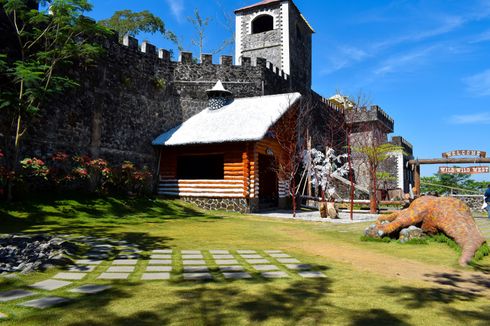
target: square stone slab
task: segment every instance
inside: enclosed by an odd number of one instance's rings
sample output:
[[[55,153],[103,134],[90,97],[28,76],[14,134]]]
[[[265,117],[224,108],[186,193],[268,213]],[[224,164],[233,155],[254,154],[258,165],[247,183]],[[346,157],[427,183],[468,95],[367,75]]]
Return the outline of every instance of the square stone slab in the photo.
[[[183,278],[186,280],[210,280],[212,279],[212,275],[209,273],[183,273]]]
[[[130,248],[122,248],[121,250],[120,248],[120,253],[129,253],[133,254],[137,253],[141,253],[142,251],[138,249]]]
[[[223,274],[226,279],[249,279],[253,277],[248,273],[244,272],[224,272]]]
[[[279,259],[275,259],[279,262],[285,264],[298,264],[301,262],[297,259],[293,258],[277,258]]]
[[[147,263],[150,265],[171,265],[172,263],[172,261],[170,260],[151,260]]]
[[[273,253],[269,254],[271,257],[278,258],[291,258],[291,256],[287,254],[281,253]]]
[[[277,266],[273,265],[253,265],[252,267],[257,270],[260,271],[270,271],[279,270],[279,268]]]
[[[280,250],[266,250],[264,252],[269,254],[273,254],[284,253]]]
[[[44,309],[48,308],[65,303],[72,301],[66,298],[58,297],[44,297],[42,298],[33,300],[25,302],[18,305],[21,306],[35,308],[40,309]]]
[[[206,265],[206,262],[203,260],[183,260],[183,265]]]
[[[69,292],[75,293],[90,294],[96,294],[107,290],[111,288],[111,286],[97,285],[91,284],[87,284],[74,289],[69,290]]]
[[[121,255],[116,256],[116,259],[121,260],[121,259],[128,260],[136,259],[140,258],[140,256],[136,254],[131,254],[127,255],[123,254],[119,254]]]
[[[258,253],[254,250],[237,250],[237,253],[242,254],[255,254]]]
[[[241,254],[241,257],[245,259],[263,259],[264,257],[260,256],[262,255],[254,254]]]
[[[28,291],[18,289],[20,290],[12,290],[4,292],[0,292],[0,302],[6,302],[26,297],[30,296],[35,295],[35,293]]]
[[[76,264],[81,265],[98,265],[103,261],[101,260],[86,259],[83,259],[75,261]]]
[[[106,273],[114,273],[112,272],[119,273],[129,273],[134,272],[135,268],[134,266],[110,266],[106,271]]]
[[[142,276],[141,280],[166,280],[170,279],[170,273],[144,273]]]
[[[219,268],[221,272],[242,272],[244,271],[244,267],[242,266],[220,266]]]
[[[70,269],[69,267],[68,271],[73,272],[92,272],[97,267],[95,266],[85,266],[82,265],[78,266],[70,266]]]
[[[301,271],[303,272],[298,272],[299,275],[305,278],[326,278],[326,275],[320,272],[314,271]]]
[[[84,273],[58,273],[52,278],[56,279],[73,280],[81,280],[88,274]]]
[[[182,249],[181,254],[201,254],[201,251],[197,250],[183,250]]]
[[[96,260],[104,260],[108,258],[110,256],[106,254],[89,254],[85,257],[87,257],[87,259]]]
[[[235,265],[239,264],[237,260],[231,259],[233,260],[215,260],[216,264],[221,265]]]
[[[170,266],[148,266],[146,270],[148,272],[170,272],[172,269],[172,267]]]
[[[98,279],[117,280],[124,280],[128,279],[129,275],[129,273],[102,273],[98,278]]]
[[[213,257],[216,261],[217,260],[234,259],[234,256],[232,255],[222,255],[224,254],[218,255],[214,254]]]
[[[116,259],[118,260],[114,260],[112,264],[115,265],[136,265],[138,261],[139,260],[129,259]]]
[[[152,250],[152,253],[157,254],[171,254],[173,250],[171,249],[155,249],[157,250]]]
[[[209,272],[209,271],[208,267],[204,266],[184,266],[183,269],[184,272]]]
[[[151,259],[172,259],[172,255],[164,254],[155,254],[150,256]]]
[[[264,272],[260,274],[265,278],[285,278],[289,277],[288,274],[282,271],[279,271],[275,272]]]
[[[311,265],[307,264],[285,264],[286,268],[293,270],[307,270],[311,269]]]
[[[45,290],[50,291],[58,289],[69,285],[73,283],[71,282],[57,280],[49,279],[48,280],[42,281],[34,284],[29,287],[35,288],[41,290]]]
[[[229,251],[227,250],[210,250],[209,252],[212,254],[229,254]]]
[[[182,259],[184,260],[189,259],[202,259],[204,258],[203,255],[199,254],[185,254],[187,255],[182,255]]]
[[[266,259],[246,259],[246,261],[250,264],[270,264],[270,261]]]

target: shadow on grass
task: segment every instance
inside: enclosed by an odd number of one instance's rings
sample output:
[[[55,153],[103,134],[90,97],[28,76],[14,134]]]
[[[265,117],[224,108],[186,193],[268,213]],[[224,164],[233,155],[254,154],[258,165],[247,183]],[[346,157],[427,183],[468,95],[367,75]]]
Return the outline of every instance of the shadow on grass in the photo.
[[[351,326],[377,326],[381,325],[400,326],[406,326],[411,325],[400,318],[408,318],[407,315],[398,316],[394,315],[383,309],[372,309],[362,313],[362,315],[355,316],[352,321]]]

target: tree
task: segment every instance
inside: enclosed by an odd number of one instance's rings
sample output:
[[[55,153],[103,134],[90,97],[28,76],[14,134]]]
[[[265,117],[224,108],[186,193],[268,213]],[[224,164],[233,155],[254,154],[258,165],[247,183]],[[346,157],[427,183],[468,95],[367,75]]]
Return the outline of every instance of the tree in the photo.
[[[130,10],[123,10],[119,11],[116,11],[110,18],[99,21],[99,23],[118,32],[120,40],[126,35],[135,36],[142,32],[151,33],[159,33],[166,38],[177,44],[179,43],[176,36],[173,32],[166,30],[165,25],[162,19],[156,16],[147,10],[139,12],[134,12]]]
[[[483,181],[479,182],[471,179],[471,175],[459,174],[438,174],[428,177],[421,177],[421,193],[435,193],[439,194],[468,192],[477,194],[478,193],[482,193],[487,187],[488,183]]]
[[[370,179],[370,184],[369,188],[370,192],[370,213],[376,213],[378,208],[377,189],[377,185],[378,183],[377,178],[378,168],[382,162],[386,160],[393,153],[403,151],[403,147],[388,143],[383,143],[381,144],[376,141],[376,137],[371,140],[371,144],[358,147],[353,147],[354,151],[364,156],[365,159],[368,166],[368,171]]]
[[[22,139],[28,129],[30,120],[38,114],[51,95],[60,93],[66,89],[78,85],[66,72],[68,67],[77,63],[88,63],[101,53],[102,48],[95,43],[95,37],[107,33],[107,29],[85,18],[82,14],[91,9],[91,5],[85,0],[46,0],[40,1],[41,7],[50,9],[40,10],[32,9],[26,1],[12,0],[0,0],[2,6],[16,39],[14,55],[10,57],[4,55],[0,57],[0,66],[3,84],[0,93],[0,109],[6,120],[11,121],[5,128],[6,141],[10,150],[8,151],[11,171],[16,171],[18,167],[18,158]],[[8,196],[11,200],[12,183],[8,187]],[[9,144],[12,138],[14,144]]]

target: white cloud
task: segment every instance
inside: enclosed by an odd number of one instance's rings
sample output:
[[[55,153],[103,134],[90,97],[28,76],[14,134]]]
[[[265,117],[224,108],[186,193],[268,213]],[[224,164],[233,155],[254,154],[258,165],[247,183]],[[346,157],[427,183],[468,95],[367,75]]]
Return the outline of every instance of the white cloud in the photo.
[[[382,62],[378,68],[374,70],[374,74],[379,75],[383,75],[388,73],[392,73],[399,70],[406,68],[408,66],[412,67],[423,62],[425,58],[440,46],[435,45],[429,47],[420,49],[415,51],[398,56],[394,56]]]
[[[490,96],[490,68],[480,73],[463,79],[463,81],[467,87],[467,91],[471,94],[475,96]]]
[[[322,75],[326,75],[342,69],[351,65],[355,63],[362,61],[370,55],[365,51],[361,49],[350,46],[344,45],[338,47],[332,56],[328,58],[329,63],[328,66],[321,71]]]
[[[456,124],[490,124],[490,113],[486,112],[482,113],[480,113],[464,115],[453,115],[450,120],[451,123]]]
[[[165,0],[170,8],[171,11],[178,21],[180,21],[184,18],[182,14],[183,14],[184,6],[184,0]]]
[[[489,30],[475,36],[469,43],[480,43],[488,41],[490,41],[490,30]]]

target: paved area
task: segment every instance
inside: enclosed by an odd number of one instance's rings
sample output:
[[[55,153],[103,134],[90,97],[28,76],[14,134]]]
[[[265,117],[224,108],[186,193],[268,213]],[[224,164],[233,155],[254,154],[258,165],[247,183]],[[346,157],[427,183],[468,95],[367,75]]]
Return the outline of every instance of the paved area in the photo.
[[[479,228],[485,238],[490,239],[490,219],[487,217],[479,217],[474,219]]]
[[[354,213],[352,222],[350,219],[350,214],[345,212],[339,212],[339,219],[321,218],[319,211],[298,211],[295,218],[290,210],[278,210],[276,211],[268,211],[256,213],[251,215],[273,218],[290,219],[307,221],[314,222],[341,224],[361,223],[362,222],[374,221],[378,218],[379,214],[358,213]]]
[[[156,249],[146,252],[142,251],[135,245],[122,241],[106,243],[110,239],[97,239],[90,237],[77,239],[91,247],[85,256],[75,261],[75,265],[71,266],[48,279],[29,285],[30,290],[18,289],[0,292],[0,310],[2,302],[12,302],[20,306],[36,309],[44,309],[76,301],[62,296],[49,296],[46,292],[57,290],[56,294],[61,293],[76,293],[80,295],[97,295],[111,289],[111,282],[173,282],[177,281],[196,282],[206,281],[219,282],[230,282],[238,280],[256,280],[299,278],[325,278],[324,274],[312,269],[311,265],[305,264],[296,258],[280,250],[259,250],[247,249],[231,250],[227,249],[199,250]],[[104,284],[92,284],[93,280]],[[0,313],[0,318],[8,318]],[[117,257],[112,259],[106,257]]]

